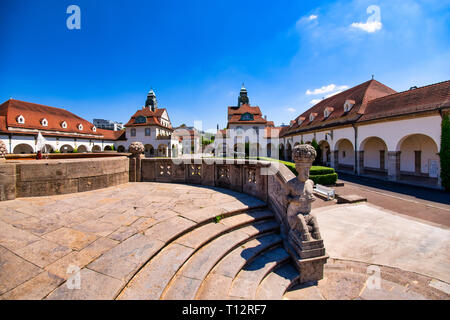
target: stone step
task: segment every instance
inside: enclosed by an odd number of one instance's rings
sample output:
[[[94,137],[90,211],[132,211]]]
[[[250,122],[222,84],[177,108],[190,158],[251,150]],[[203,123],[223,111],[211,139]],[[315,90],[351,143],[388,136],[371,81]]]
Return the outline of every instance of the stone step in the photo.
[[[247,299],[251,300],[255,299],[256,294],[258,287],[268,273],[281,264],[288,261],[290,257],[288,253],[281,247],[277,247],[259,256],[252,262],[244,267],[235,278],[229,291],[228,298],[231,299]]]
[[[174,240],[188,233],[196,228],[200,225],[213,222],[213,218],[215,213],[210,211],[207,217],[205,212],[202,213],[202,217],[195,221],[180,215],[174,216],[151,226],[142,233],[138,233],[127,239],[111,250],[107,252],[89,265],[88,268],[103,274],[110,276],[128,283],[141,268],[146,263],[162,249]],[[229,217],[231,218],[242,213],[242,208],[238,207],[237,210],[223,213],[224,221]],[[267,216],[272,212],[260,209],[252,213],[255,217],[262,216]],[[259,202],[253,203],[257,209],[261,206]],[[249,222],[253,217],[249,217]]]
[[[255,222],[250,225],[225,234],[215,239],[196,252],[183,266],[177,273],[161,296],[162,299],[174,300],[173,299],[179,300],[194,299],[201,284],[208,274],[217,263],[232,250],[253,238],[263,235],[270,232],[274,232],[279,230],[279,224],[274,220]]]
[[[196,299],[205,300],[211,300],[224,299],[227,295],[233,280],[242,268],[263,252],[273,248],[282,244],[282,237],[278,234],[270,234],[249,241],[238,247],[232,251],[219,262],[211,271],[203,282],[201,287],[198,292]]]
[[[256,300],[281,300],[285,292],[294,284],[295,284],[299,277],[298,271],[293,264],[288,262],[278,267],[268,274],[261,283],[257,290],[256,295]]]
[[[250,224],[259,221],[264,221],[270,218],[273,223],[273,213],[269,210],[263,210],[260,209],[236,215],[222,219],[219,223],[209,223],[201,226],[183,235],[168,245],[155,256],[131,279],[118,297],[118,299],[159,299],[163,291],[169,282],[186,260],[198,249],[207,243],[220,236],[228,232],[236,230],[243,227],[251,228]]]

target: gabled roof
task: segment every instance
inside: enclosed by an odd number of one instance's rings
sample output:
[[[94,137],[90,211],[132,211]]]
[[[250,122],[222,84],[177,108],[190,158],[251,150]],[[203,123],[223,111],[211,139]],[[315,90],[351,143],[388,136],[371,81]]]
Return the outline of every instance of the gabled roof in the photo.
[[[439,109],[441,107],[450,107],[450,80],[393,94],[371,100],[367,103],[364,114],[358,119],[358,122],[366,121],[395,116],[405,115]]]
[[[251,106],[247,104],[244,104],[239,107],[235,106],[229,106],[228,109],[228,116],[235,115],[240,115],[245,113],[249,113],[255,115],[262,115],[260,108],[257,106]]]
[[[323,100],[318,103],[297,117],[292,125],[282,130],[282,134],[286,135],[333,126],[346,124],[355,122],[359,118],[366,108],[368,101],[395,93],[396,91],[375,80],[370,80],[361,84]],[[349,112],[345,112],[344,105],[347,100],[352,100],[353,105]],[[333,108],[333,110],[327,118],[324,117],[324,110],[328,108]],[[311,113],[316,114],[313,120],[309,122]],[[299,118],[305,119],[299,124],[298,122]]]
[[[267,120],[262,117],[261,109],[257,106],[249,106],[248,104],[244,104],[238,107],[228,106],[228,123],[227,128],[231,124],[267,124]],[[253,120],[241,120],[241,116],[247,113],[253,115]]]
[[[101,136],[101,134],[93,130],[94,125],[90,122],[64,109],[47,106],[13,99],[10,99],[0,105],[0,117],[5,117],[1,122],[4,127],[3,129],[13,128],[34,129],[59,132],[81,134],[87,134],[97,136]],[[18,123],[17,118],[21,115],[24,117],[26,123],[22,124]],[[48,122],[48,126],[43,126],[41,122],[45,118]],[[68,123],[66,128],[61,127],[62,122]],[[79,130],[78,125],[81,124],[83,129]]]
[[[165,111],[167,110],[164,108],[156,108],[154,112],[148,107],[143,107],[143,108],[137,111],[124,126],[127,127],[143,126],[154,125],[159,126],[163,128],[171,130],[173,128],[169,127],[163,126],[161,122],[161,118]],[[144,123],[135,123],[135,119],[140,116],[142,116],[146,118],[146,122]]]

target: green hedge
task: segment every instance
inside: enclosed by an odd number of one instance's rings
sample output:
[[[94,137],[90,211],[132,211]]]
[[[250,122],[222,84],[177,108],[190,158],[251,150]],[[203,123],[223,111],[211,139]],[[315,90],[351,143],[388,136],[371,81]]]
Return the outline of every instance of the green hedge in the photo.
[[[329,173],[331,174],[315,175],[310,175],[310,179],[314,182],[314,184],[328,185],[332,185],[336,183],[338,177],[337,173]]]
[[[329,167],[319,166],[312,166],[310,170],[310,178],[315,184],[330,185],[335,184],[337,180],[338,176],[334,169]],[[281,161],[279,162],[283,163],[297,176],[297,172],[295,168],[295,164],[291,162]]]
[[[310,170],[310,175],[322,175],[331,174],[335,173],[335,170],[333,168],[321,166],[312,166]]]
[[[441,127],[441,145],[440,152],[439,157],[440,155],[441,171],[441,180],[442,186],[446,189],[444,190],[450,191],[450,122],[448,114],[444,114],[443,117]]]

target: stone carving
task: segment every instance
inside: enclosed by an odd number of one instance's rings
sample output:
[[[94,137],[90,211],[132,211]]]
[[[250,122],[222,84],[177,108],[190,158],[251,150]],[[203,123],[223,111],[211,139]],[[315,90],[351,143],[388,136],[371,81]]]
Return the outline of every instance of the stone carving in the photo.
[[[247,171],[247,182],[250,183],[256,184],[256,170],[252,168],[249,168]]]
[[[203,168],[199,165],[190,165],[190,170],[191,176],[201,176],[201,168]]]
[[[289,227],[289,243],[293,250],[292,254],[301,274],[300,279],[301,283],[309,281],[316,281],[323,278],[323,265],[329,257],[325,255],[325,250],[318,226],[316,218],[311,212],[311,204],[316,198],[312,195],[314,183],[309,178],[309,171],[316,156],[316,150],[310,145],[305,144],[294,147],[293,152],[293,157],[298,176],[288,181],[286,185],[286,199],[288,204],[287,213],[287,220]]]
[[[287,199],[288,205],[287,216],[289,225],[291,230],[297,233],[303,241],[319,240],[321,239],[316,218],[311,213],[311,204],[315,199],[312,193],[314,184],[312,180],[309,179],[309,171],[316,156],[316,151],[312,146],[307,144],[294,147],[293,154],[293,158],[295,162],[295,166],[298,173],[298,177],[289,181],[287,184]]]
[[[6,144],[1,140],[0,141],[0,159],[5,158],[5,156],[7,152]]]
[[[136,157],[144,153],[145,149],[144,145],[140,142],[132,142],[129,147],[130,154],[131,152],[135,158]]]
[[[161,163],[159,166],[159,176],[171,176],[171,167],[170,163]]]
[[[223,181],[229,183],[230,179],[230,170],[228,167],[224,166],[220,166],[218,169],[218,179],[219,181]]]

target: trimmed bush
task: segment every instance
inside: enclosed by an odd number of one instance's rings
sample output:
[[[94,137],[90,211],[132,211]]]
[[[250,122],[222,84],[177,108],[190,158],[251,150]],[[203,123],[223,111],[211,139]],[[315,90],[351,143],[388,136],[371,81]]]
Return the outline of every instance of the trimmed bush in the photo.
[[[310,179],[314,182],[314,184],[328,185],[332,185],[336,183],[338,177],[337,173],[330,173],[332,174],[316,175],[310,175]]]
[[[335,173],[335,170],[333,168],[321,166],[312,166],[310,170],[310,175],[320,175],[331,174]]]
[[[441,127],[441,146],[439,155],[440,157],[441,176],[441,180],[442,186],[446,189],[444,190],[450,191],[450,122],[448,114],[444,114],[443,117]]]

